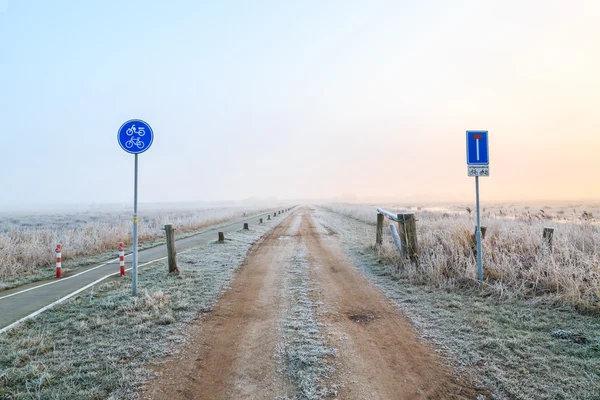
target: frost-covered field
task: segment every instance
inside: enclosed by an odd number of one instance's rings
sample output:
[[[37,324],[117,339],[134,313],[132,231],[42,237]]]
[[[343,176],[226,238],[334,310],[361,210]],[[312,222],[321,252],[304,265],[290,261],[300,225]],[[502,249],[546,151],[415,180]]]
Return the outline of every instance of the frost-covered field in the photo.
[[[34,274],[41,268],[53,265],[55,261],[54,250],[57,243],[61,243],[63,247],[62,259],[66,261],[78,257],[110,251],[116,251],[118,243],[122,241],[129,246],[132,227],[132,211],[123,209],[115,209],[104,211],[84,211],[68,213],[24,213],[0,214],[0,281],[7,280]],[[195,231],[210,225],[221,223],[263,211],[262,207],[250,206],[248,207],[231,207],[184,209],[141,209],[139,226],[140,242],[149,242],[164,237],[164,225],[169,223],[175,225],[178,234]]]
[[[544,296],[559,301],[564,301],[586,308],[600,308],[600,227],[599,223],[600,211],[598,205],[573,205],[537,207],[505,204],[484,208],[482,224],[487,226],[487,234],[483,244],[483,258],[487,291],[502,298]],[[476,262],[471,246],[475,223],[474,211],[464,206],[408,207],[391,204],[366,205],[348,204],[334,204],[325,206],[330,210],[376,226],[376,208],[380,207],[392,212],[415,212],[419,244],[419,266],[401,260],[392,244],[387,225],[385,232],[387,239],[380,255],[394,266],[389,273],[406,278],[415,283],[425,283],[438,287],[456,287],[473,285],[476,277]],[[553,250],[548,249],[542,241],[543,227],[555,227]],[[364,234],[365,243],[374,244],[375,229]]]
[[[253,225],[251,230],[228,234],[228,240],[223,244],[212,243],[178,255],[178,263],[182,273],[179,277],[167,276],[166,260],[140,270],[139,283],[140,294],[136,299],[130,296],[130,279],[113,279],[97,286],[93,290],[29,320],[0,336],[0,399],[124,399],[137,398],[136,389],[153,374],[144,365],[162,360],[174,351],[174,347],[186,341],[185,330],[188,323],[198,318],[199,314],[211,310],[220,294],[227,286],[252,244],[281,220],[276,218],[261,225]]]
[[[479,292],[460,287],[451,290],[447,287],[437,288],[430,285],[414,284],[406,277],[392,275],[395,267],[373,249],[375,225],[323,208],[319,208],[316,213],[320,222],[337,233],[348,254],[362,273],[402,310],[425,340],[432,342],[455,362],[459,368],[474,372],[482,377],[487,387],[494,390],[494,399],[552,400],[561,399],[594,400],[600,399],[600,321],[596,315],[586,315],[576,312],[570,304],[550,306],[540,301],[484,296]],[[364,216],[375,215],[368,206]],[[418,217],[422,226],[424,218]],[[354,206],[345,209],[351,212]]]

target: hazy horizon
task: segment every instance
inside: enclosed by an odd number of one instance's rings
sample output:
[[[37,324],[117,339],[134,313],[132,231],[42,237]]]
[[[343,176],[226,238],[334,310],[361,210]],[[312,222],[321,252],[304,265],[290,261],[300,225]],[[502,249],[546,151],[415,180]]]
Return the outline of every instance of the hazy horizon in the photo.
[[[596,184],[600,166],[600,1],[422,1],[345,1],[285,3],[267,1],[255,3],[230,1],[217,3],[180,1],[173,4],[152,1],[98,2],[0,0],[0,87],[0,129],[5,147],[0,182],[0,209],[10,209],[95,204],[131,204],[133,196],[133,158],[117,145],[117,129],[129,118],[145,119],[156,133],[152,148],[140,155],[140,203],[240,202],[250,199],[282,201],[301,199],[449,203],[474,201],[474,179],[468,177],[465,156],[465,130],[489,130],[491,177],[481,179],[481,202],[600,201],[600,185]]]

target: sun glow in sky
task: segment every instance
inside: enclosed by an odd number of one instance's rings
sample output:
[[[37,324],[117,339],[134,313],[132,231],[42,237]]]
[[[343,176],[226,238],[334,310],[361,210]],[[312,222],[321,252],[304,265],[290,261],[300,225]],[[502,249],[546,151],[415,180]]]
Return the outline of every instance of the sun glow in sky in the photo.
[[[4,145],[0,205],[127,202],[132,198],[133,159],[116,144],[116,131],[126,119],[141,118],[150,123],[156,135],[152,148],[140,156],[140,200],[150,202],[237,200],[252,197],[390,199],[397,201],[458,201],[473,198],[473,178],[468,178],[465,162],[465,130],[488,129],[490,137],[490,178],[482,178],[482,200],[521,200],[600,199],[600,1],[301,1],[297,2],[113,1],[0,1],[0,134]]]

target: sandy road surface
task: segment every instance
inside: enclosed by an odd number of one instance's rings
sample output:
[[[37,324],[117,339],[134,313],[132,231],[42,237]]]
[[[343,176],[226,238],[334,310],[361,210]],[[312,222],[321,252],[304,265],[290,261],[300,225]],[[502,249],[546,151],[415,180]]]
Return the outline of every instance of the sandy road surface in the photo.
[[[191,328],[191,340],[181,354],[169,360],[157,369],[163,375],[149,383],[141,394],[142,398],[163,399],[283,399],[306,398],[373,399],[475,399],[478,393],[464,380],[455,376],[430,346],[420,341],[408,322],[392,304],[355,269],[342,251],[335,233],[318,222],[308,207],[295,212],[254,246],[231,285],[231,289],[222,296],[213,312],[205,315]],[[336,354],[312,350],[319,347],[319,337]],[[318,325],[310,324],[312,317],[318,320]],[[306,349],[309,356],[301,358]],[[288,292],[301,293],[292,297]],[[296,344],[302,349],[290,349]],[[317,390],[307,389],[312,384]]]

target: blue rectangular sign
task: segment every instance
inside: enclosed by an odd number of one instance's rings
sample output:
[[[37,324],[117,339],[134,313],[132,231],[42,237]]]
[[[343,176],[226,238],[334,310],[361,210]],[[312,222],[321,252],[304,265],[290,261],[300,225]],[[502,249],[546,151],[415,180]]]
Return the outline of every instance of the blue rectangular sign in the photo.
[[[489,165],[489,152],[488,131],[466,131],[467,147],[467,164],[470,166],[485,165]]]

